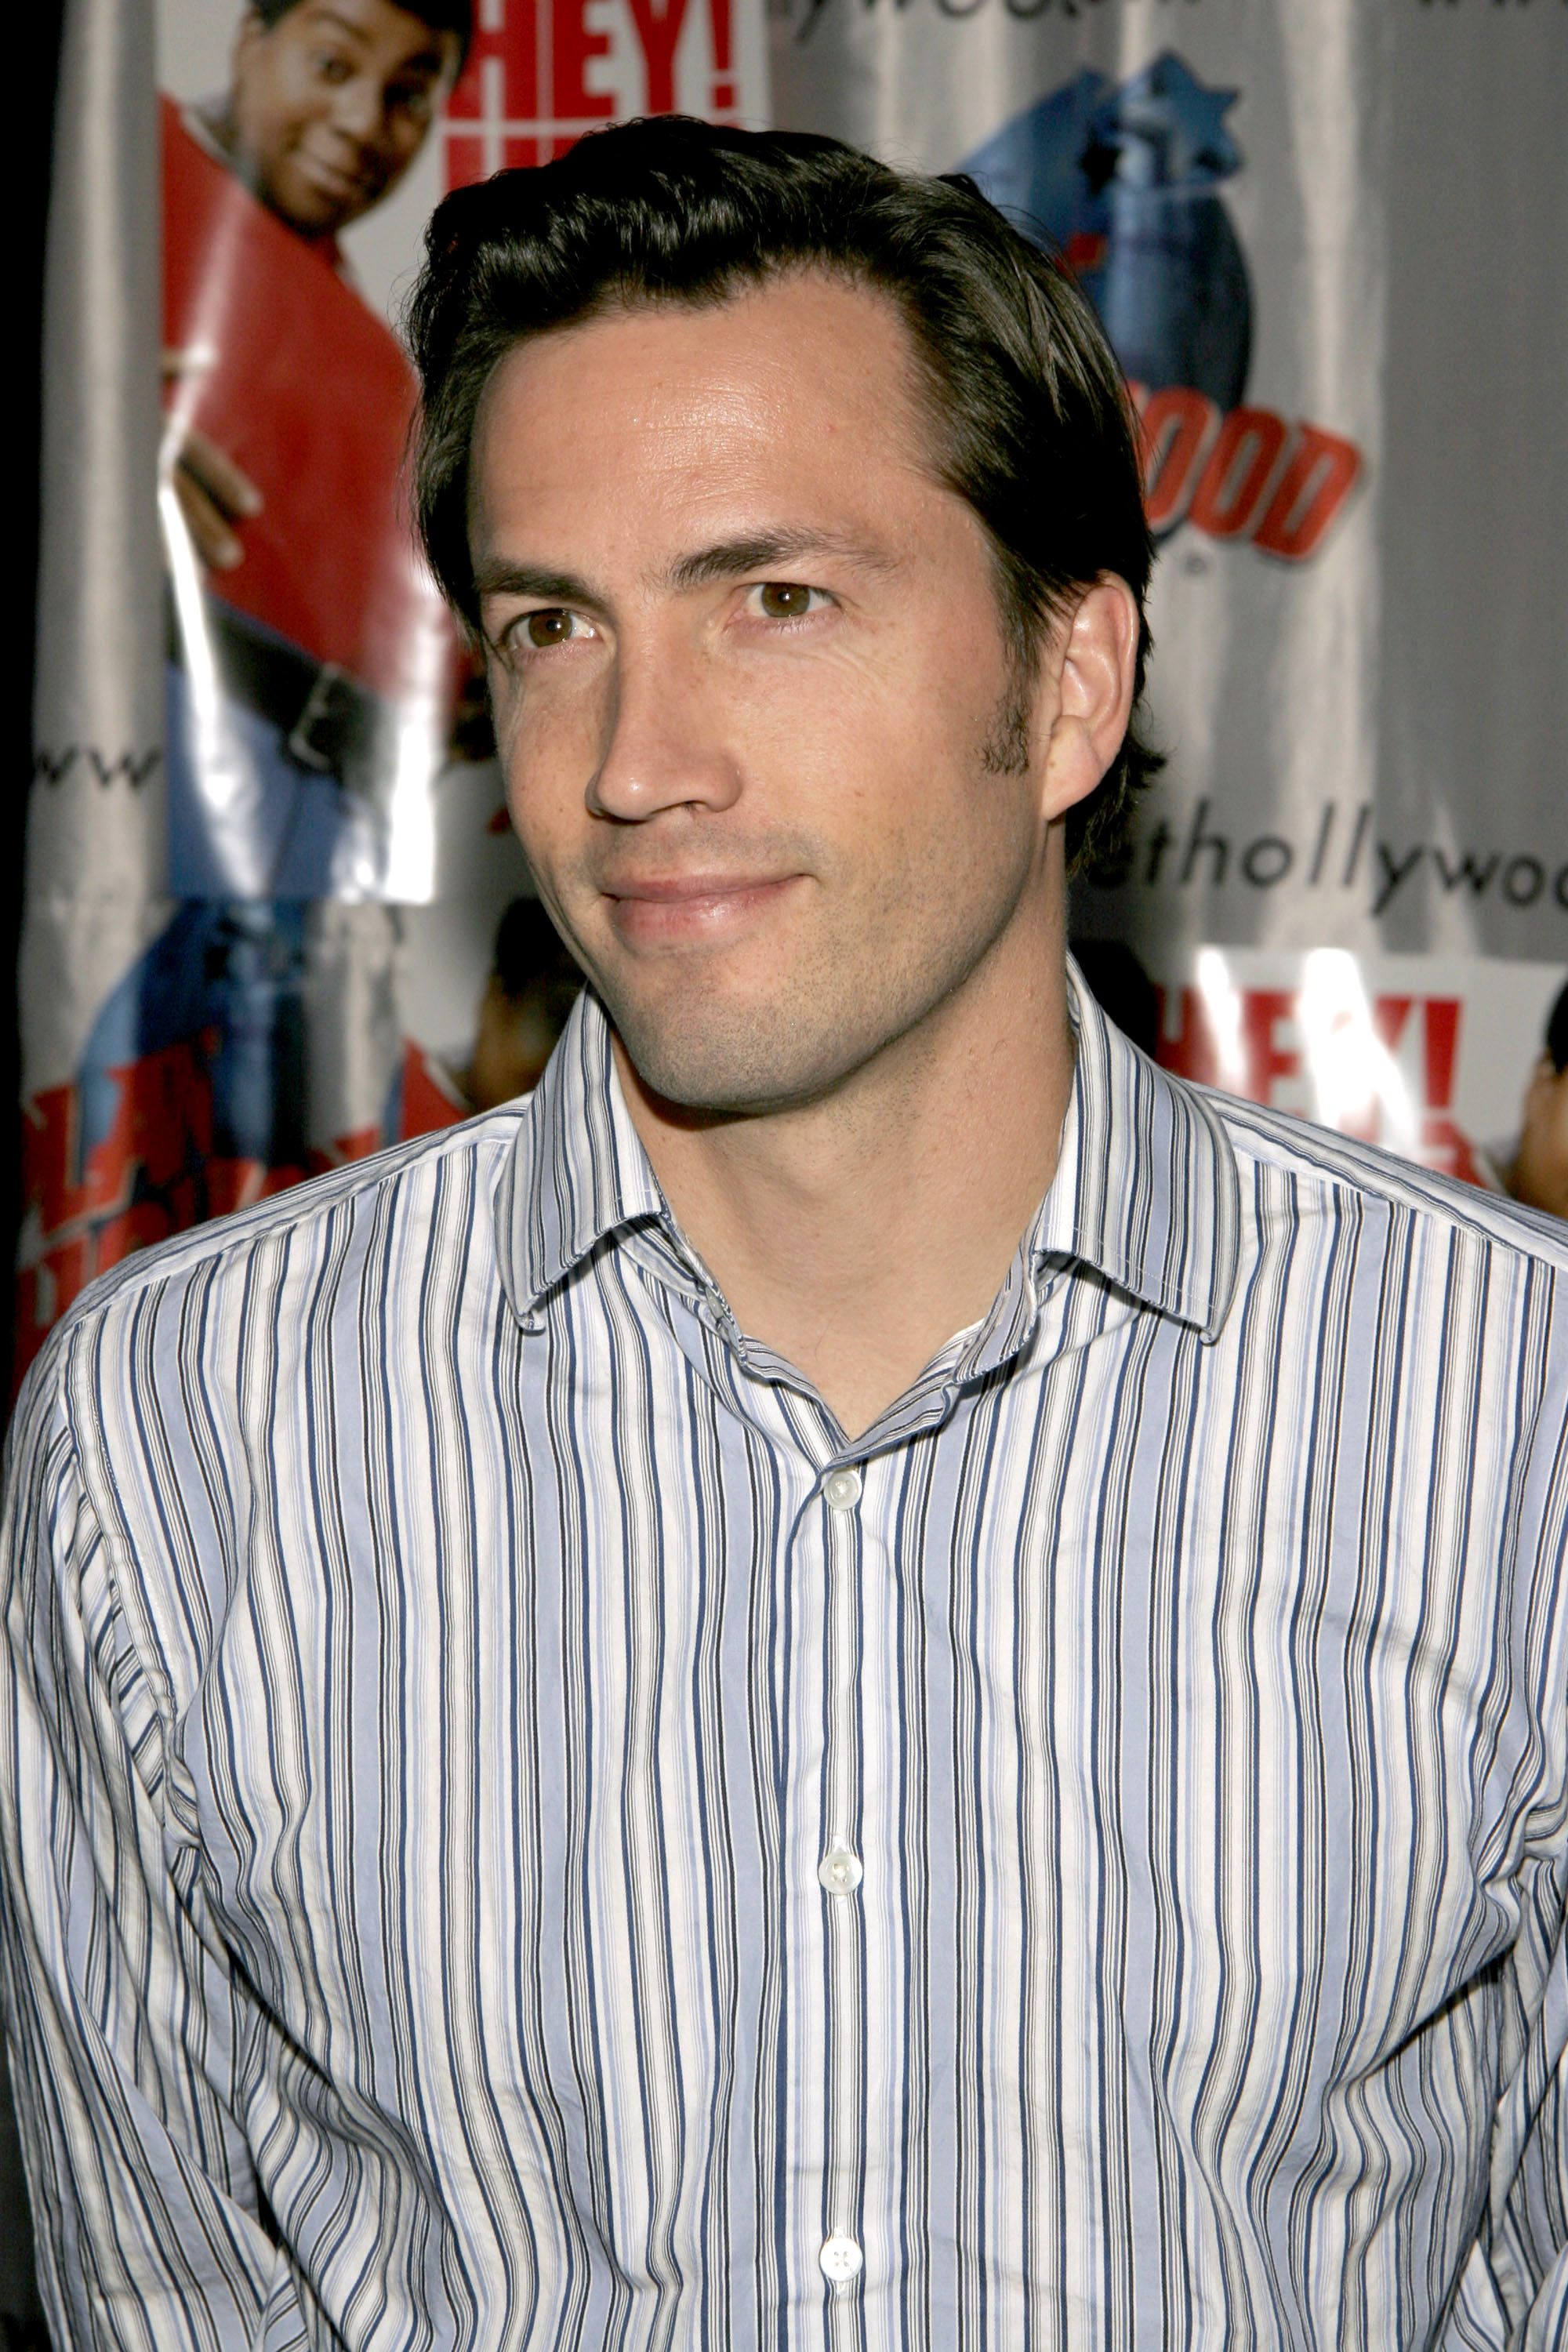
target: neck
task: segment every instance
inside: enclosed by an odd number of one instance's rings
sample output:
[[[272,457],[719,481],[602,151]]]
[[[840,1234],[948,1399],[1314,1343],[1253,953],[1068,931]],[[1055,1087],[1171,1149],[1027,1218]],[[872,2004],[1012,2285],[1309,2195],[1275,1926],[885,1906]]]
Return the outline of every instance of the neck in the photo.
[[[740,1325],[806,1375],[850,1437],[868,1428],[952,1336],[985,1316],[1054,1173],[1073,1068],[1059,919],[1003,940],[955,995],[822,1099],[765,1114],[696,1121],[646,1091],[616,1039],[616,1056],[630,1113],[677,1219],[715,1277]]]

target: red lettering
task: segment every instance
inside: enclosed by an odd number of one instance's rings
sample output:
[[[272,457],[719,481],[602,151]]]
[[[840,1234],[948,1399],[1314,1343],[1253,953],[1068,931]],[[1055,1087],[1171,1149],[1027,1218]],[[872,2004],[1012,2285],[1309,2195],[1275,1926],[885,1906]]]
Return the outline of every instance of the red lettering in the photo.
[[[552,0],[554,114],[563,121],[609,119],[615,112],[615,100],[609,93],[588,93],[584,78],[588,63],[609,55],[611,44],[608,33],[590,31],[585,23],[586,0]],[[551,142],[558,152],[565,152],[573,142],[569,137],[563,142],[558,139]]]
[[[713,83],[710,101],[715,109],[731,109],[737,102],[736,86],[731,78],[731,0],[708,0],[711,36]]]
[[[485,141],[470,135],[456,136],[447,134],[444,143],[446,193],[450,194],[459,188],[473,184],[488,176]]]
[[[210,1031],[105,1075],[112,1092],[112,1120],[75,1173],[79,1149],[80,1098],[75,1087],[51,1088],[25,1105],[22,1125],[22,1176],[27,1214],[26,1263],[18,1270],[14,1378],[19,1382],[47,1329],[88,1283],[136,1251],[197,1223],[285,1189],[310,1172],[373,1152],[383,1141],[379,1128],[371,1125],[341,1134],[327,1150],[310,1153],[310,1168],[214,1158],[210,1063],[216,1038]]]
[[[1459,1001],[1428,999],[1424,1005],[1425,1090],[1426,1110],[1436,1112],[1448,1108],[1451,1103],[1460,1012]]]
[[[447,101],[447,120],[531,122],[538,114],[536,0],[501,0],[500,8],[478,9],[469,49],[463,71]]]
[[[129,1199],[134,1172],[142,1170],[148,1186],[163,1191],[210,1150],[211,1099],[206,1063],[213,1040],[204,1037],[177,1044],[109,1076],[117,1091],[113,1123],[89,1154],[79,1182],[70,1173],[77,1149],[78,1098],[73,1087],[50,1088],[27,1106],[23,1130],[23,1195],[35,1209],[46,1239],[79,1220],[100,1218]]]
[[[1166,992],[1160,991],[1162,1024],[1158,1050],[1159,1063],[1177,1075],[1203,1084],[1233,1086],[1244,1097],[1264,1104],[1271,1101],[1276,1082],[1301,1076],[1300,1053],[1276,1041],[1278,1026],[1297,1015],[1297,995],[1291,991],[1241,990],[1237,992],[1241,1065],[1239,1073],[1226,1070],[1209,1006],[1200,990],[1184,986],[1180,992],[1180,1030],[1173,1036],[1164,1027]]]
[[[90,1207],[88,1188],[72,1183],[68,1178],[76,1150],[76,1096],[73,1087],[51,1087],[29,1101],[24,1108],[21,1145],[23,1198],[31,1209],[36,1208],[43,1233],[47,1236]]]
[[[531,122],[539,112],[538,69],[538,26],[536,0],[500,0],[500,8],[479,13],[464,69],[446,109],[448,122],[482,122],[489,126],[487,133],[447,131],[445,140],[446,186],[448,193],[484,178],[494,169],[533,165],[540,160],[538,139],[505,127],[510,124]]]
[[[687,0],[666,0],[662,7],[655,5],[655,0],[629,0],[630,9],[646,63],[647,79],[646,110],[650,116],[675,110],[674,73],[675,52],[686,14]]]
[[[144,1201],[109,1221],[97,1234],[95,1274],[104,1273],[138,1250],[163,1240],[180,1229],[179,1223],[163,1204]]]
[[[1292,991],[1242,990],[1240,1025],[1244,1061],[1243,1093],[1247,1098],[1264,1104],[1271,1103],[1276,1080],[1300,1076],[1300,1055],[1296,1050],[1280,1048],[1274,1040],[1278,1024],[1295,1016],[1297,998]]]
[[[405,1039],[398,1140],[439,1130],[468,1116],[470,1108],[462,1100],[449,1075],[437,1060],[411,1040]]]
[[[1407,996],[1382,996],[1373,1000],[1372,1019],[1374,1034],[1392,1057],[1397,1055],[1414,1000]]]
[[[1423,1119],[1421,1133],[1421,1158],[1424,1164],[1461,1181],[1482,1186],[1486,1181],[1476,1160],[1471,1141],[1449,1117],[1440,1115]]]
[[[208,1164],[209,1216],[227,1214],[287,1190],[311,1171],[299,1165],[268,1168],[261,1160],[247,1159],[213,1159]]]
[[[325,1151],[314,1150],[310,1152],[311,1172],[316,1172],[371,1155],[381,1148],[384,1139],[379,1124],[371,1124],[340,1134]]]
[[[1267,409],[1242,406],[1231,411],[1225,418],[1192,499],[1189,520],[1217,540],[1242,535],[1252,520],[1287,439],[1284,420]]]
[[[1157,988],[1160,1013],[1158,1057],[1161,1066],[1193,1082],[1214,1085],[1219,1081],[1220,1054],[1206,1003],[1201,992],[1185,986],[1179,991],[1180,1029],[1173,1036],[1165,1028],[1165,1010],[1169,993],[1164,988]]]
[[[1151,394],[1142,412],[1146,515],[1152,530],[1162,531],[1174,527],[1185,511],[1199,475],[1202,457],[1221,421],[1216,404],[1197,392],[1183,387],[1165,387]]]
[[[1359,475],[1362,465],[1361,455],[1352,443],[1303,422],[1277,487],[1252,540],[1258,548],[1288,561],[1302,562],[1315,552]]]

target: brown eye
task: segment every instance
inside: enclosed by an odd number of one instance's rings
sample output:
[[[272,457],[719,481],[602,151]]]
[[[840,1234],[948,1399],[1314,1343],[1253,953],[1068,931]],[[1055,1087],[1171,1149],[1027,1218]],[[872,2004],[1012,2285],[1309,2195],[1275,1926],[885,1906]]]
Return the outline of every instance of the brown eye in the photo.
[[[810,609],[813,591],[805,585],[784,583],[770,583],[762,585],[759,592],[761,609],[767,617],[784,619],[804,616]]]
[[[528,643],[536,649],[547,649],[568,641],[573,634],[574,615],[563,608],[552,608],[532,613],[526,617],[523,625]]]

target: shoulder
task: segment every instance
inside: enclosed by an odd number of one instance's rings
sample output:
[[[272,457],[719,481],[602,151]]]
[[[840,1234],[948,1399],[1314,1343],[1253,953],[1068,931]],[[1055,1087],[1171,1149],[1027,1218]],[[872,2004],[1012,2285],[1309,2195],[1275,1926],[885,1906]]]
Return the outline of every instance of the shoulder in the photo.
[[[1296,1202],[1319,1198],[1326,1204],[1356,1202],[1388,1213],[1404,1223],[1413,1220],[1461,1244],[1513,1255],[1554,1276],[1568,1276],[1568,1223],[1514,1203],[1507,1196],[1439,1173],[1387,1151],[1279,1111],[1181,1081],[1205,1102],[1222,1123],[1244,1183],[1271,1170],[1283,1179]]]
[[[344,1165],[237,1212],[139,1252],[89,1286],[57,1325],[24,1383],[18,1418],[47,1391],[58,1390],[73,1360],[124,1346],[129,1329],[181,1310],[179,1302],[199,1289],[210,1315],[250,1296],[263,1269],[291,1268],[296,1287],[314,1283],[321,1270],[373,1231],[416,1244],[437,1219],[439,1203],[458,1196],[483,1234],[493,1232],[493,1196],[520,1132],[531,1118],[532,1097],[522,1097],[496,1110]]]

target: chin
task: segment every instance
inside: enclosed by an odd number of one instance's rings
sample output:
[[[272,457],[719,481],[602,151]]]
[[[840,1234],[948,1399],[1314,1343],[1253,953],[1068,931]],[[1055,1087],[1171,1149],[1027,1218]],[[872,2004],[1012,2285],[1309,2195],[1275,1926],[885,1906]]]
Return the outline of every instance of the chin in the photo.
[[[608,1003],[607,1007],[616,1031],[645,1088],[667,1103],[692,1112],[740,1115],[774,1110],[819,1098],[865,1055],[842,1036],[807,1028],[795,1005],[725,1006],[687,1004],[672,1018],[667,1011]]]
[[[307,188],[296,191],[284,186],[268,191],[268,201],[271,210],[301,237],[311,239],[336,235],[344,224],[340,208],[331,205],[314,191]]]

